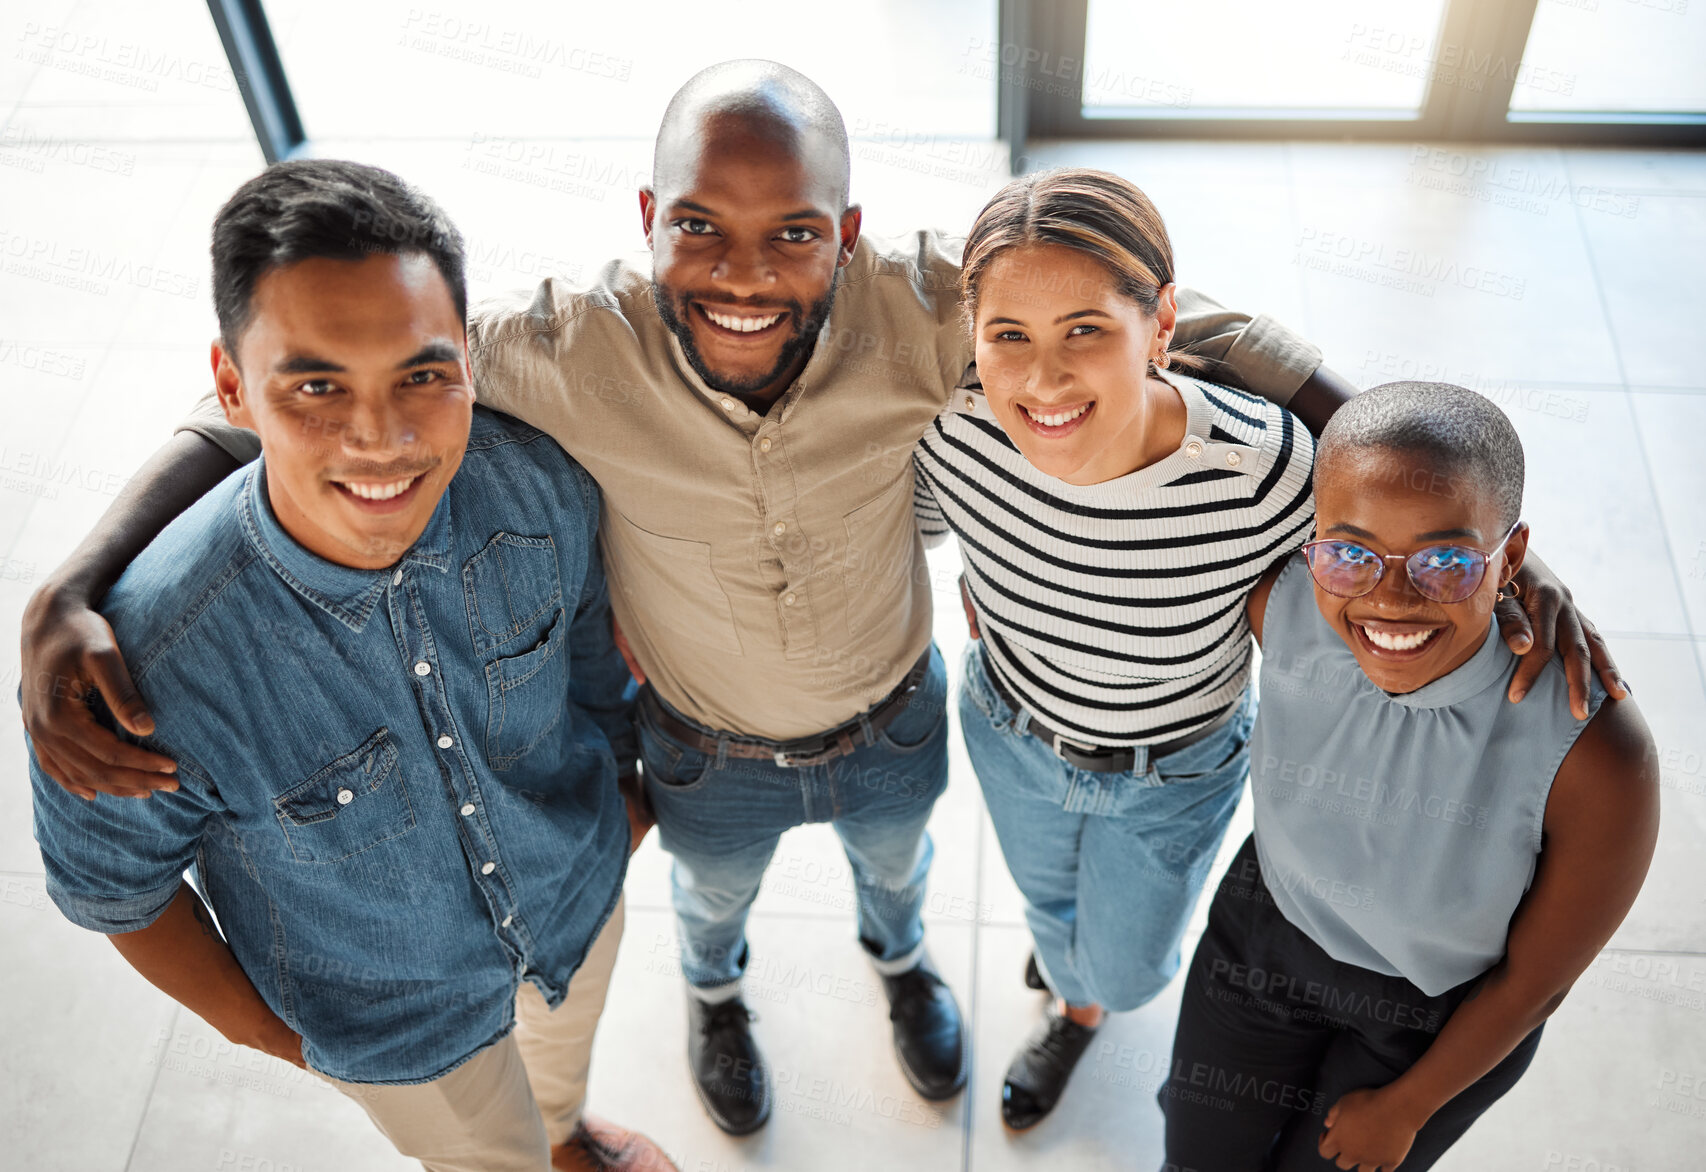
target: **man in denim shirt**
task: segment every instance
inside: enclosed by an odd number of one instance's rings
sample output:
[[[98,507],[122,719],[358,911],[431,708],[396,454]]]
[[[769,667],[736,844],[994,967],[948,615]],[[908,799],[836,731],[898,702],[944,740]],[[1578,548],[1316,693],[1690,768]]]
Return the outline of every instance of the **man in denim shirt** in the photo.
[[[280,163],[240,188],[214,222],[214,289],[221,331],[212,359],[223,408],[262,436],[263,460],[231,476],[160,534],[111,590],[103,609],[158,723],[145,743],[179,762],[179,788],[146,801],[79,802],[32,762],[36,823],[51,898],[73,922],[108,935],[135,969],[224,1034],[321,1074],[358,1101],[401,1151],[437,1171],[668,1166],[649,1140],[580,1116],[591,1043],[617,949],[630,826],[618,780],[635,758],[625,666],[615,648],[595,535],[600,500],[593,480],[542,432],[474,406],[465,335],[462,241],[438,207],[384,171],[347,162]]]

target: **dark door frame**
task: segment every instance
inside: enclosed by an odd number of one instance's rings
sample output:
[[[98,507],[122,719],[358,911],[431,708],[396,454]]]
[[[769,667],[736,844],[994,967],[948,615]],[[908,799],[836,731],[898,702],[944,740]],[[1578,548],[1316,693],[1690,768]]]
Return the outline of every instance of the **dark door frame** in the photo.
[[[267,164],[287,159],[301,152],[308,142],[261,0],[206,0],[216,28]]]

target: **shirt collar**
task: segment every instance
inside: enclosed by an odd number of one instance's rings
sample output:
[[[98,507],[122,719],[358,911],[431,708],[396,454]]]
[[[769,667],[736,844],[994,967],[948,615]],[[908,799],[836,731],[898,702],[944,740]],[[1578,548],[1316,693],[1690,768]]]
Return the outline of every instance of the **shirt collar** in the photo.
[[[302,597],[339,619],[359,634],[384,593],[392,577],[403,563],[413,563],[445,572],[450,568],[450,529],[448,489],[438,503],[423,533],[395,566],[371,571],[337,564],[312,553],[290,536],[277,519],[267,496],[264,457],[251,467],[240,497],[240,521],[249,542],[271,569]]]
[[[1448,707],[1477,695],[1503,678],[1509,670],[1514,655],[1505,646],[1496,622],[1491,622],[1482,644],[1471,658],[1452,671],[1411,692],[1387,696],[1393,702],[1410,708],[1433,709]]]

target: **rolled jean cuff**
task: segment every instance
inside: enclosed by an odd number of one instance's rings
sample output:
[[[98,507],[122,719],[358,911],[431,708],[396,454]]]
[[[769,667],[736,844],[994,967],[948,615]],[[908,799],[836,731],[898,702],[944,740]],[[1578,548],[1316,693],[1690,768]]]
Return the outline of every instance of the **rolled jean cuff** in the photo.
[[[703,1003],[709,1005],[721,1004],[739,997],[741,992],[741,982],[738,978],[733,981],[707,987],[700,987],[689,984],[688,988],[691,996]]]
[[[870,960],[878,974],[887,977],[897,976],[912,970],[923,960],[925,953],[925,942],[921,939],[919,943],[900,957],[890,960],[883,960],[873,955]]]

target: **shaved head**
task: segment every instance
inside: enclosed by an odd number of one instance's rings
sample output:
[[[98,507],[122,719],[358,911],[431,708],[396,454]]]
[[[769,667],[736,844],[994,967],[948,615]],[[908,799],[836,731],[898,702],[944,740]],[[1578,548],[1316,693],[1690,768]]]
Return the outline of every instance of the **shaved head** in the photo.
[[[1347,453],[1383,449],[1420,459],[1441,473],[1464,480],[1486,493],[1498,510],[1500,530],[1515,524],[1520,517],[1526,466],[1521,441],[1507,415],[1485,396],[1453,384],[1404,380],[1381,385],[1358,394],[1335,412],[1317,443],[1316,474],[1322,477]]]
[[[703,157],[732,138],[754,139],[790,155],[809,167],[815,178],[836,193],[838,213],[849,203],[850,154],[846,129],[841,113],[821,87],[798,71],[769,60],[745,59],[717,63],[692,76],[672,97],[662,118],[654,149],[653,182],[658,193],[675,193],[690,185]]]

